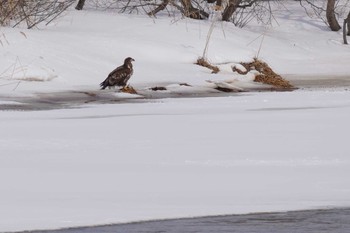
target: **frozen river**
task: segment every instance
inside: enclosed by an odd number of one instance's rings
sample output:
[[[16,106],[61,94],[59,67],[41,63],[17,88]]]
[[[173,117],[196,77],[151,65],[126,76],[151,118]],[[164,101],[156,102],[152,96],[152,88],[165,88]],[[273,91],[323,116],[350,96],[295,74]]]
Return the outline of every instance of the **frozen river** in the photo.
[[[308,209],[350,207],[350,156],[349,139],[350,91],[345,88],[336,87],[327,89],[303,89],[290,92],[253,92],[225,94],[216,94],[209,98],[199,95],[185,96],[190,98],[163,98],[159,96],[144,98],[116,95],[112,92],[69,92],[37,94],[30,97],[1,98],[0,133],[0,232],[42,229],[53,229],[161,219],[172,219],[185,217],[223,215]],[[196,232],[191,226],[201,227],[211,232],[218,232],[217,226],[224,231],[234,226],[241,232],[253,232],[251,227],[270,233],[269,227],[282,227],[278,232],[294,232],[287,227],[299,226],[309,230],[300,232],[341,232],[348,227],[349,209],[248,215],[162,221],[159,232],[177,230],[172,226],[187,227],[179,232]],[[158,227],[158,222],[145,222],[136,224],[116,225],[114,232],[137,232]],[[108,227],[90,230],[103,233]],[[309,229],[311,221],[314,228]]]
[[[270,92],[270,87],[260,87],[262,88],[250,89],[246,92],[223,92],[216,90],[205,88],[192,88],[191,90],[163,91],[153,91],[147,88],[142,88],[138,89],[139,95],[131,95],[124,93],[116,93],[115,90],[106,90],[102,91],[94,89],[88,90],[65,91],[44,93],[36,93],[32,95],[12,96],[7,93],[3,95],[0,94],[0,110],[19,111],[34,111],[43,110],[64,109],[79,108],[91,104],[107,104],[130,103],[138,103],[157,102],[157,100],[167,98],[195,98],[218,97],[228,97],[250,95],[258,94],[260,92]],[[296,87],[306,91],[326,91],[324,92],[340,90],[347,91],[350,86],[350,78],[347,76],[340,76],[336,78],[330,78],[329,76],[317,77],[317,79],[313,79],[309,77],[297,77],[290,76],[292,79],[291,83]],[[155,88],[160,88],[156,84]]]
[[[297,211],[274,213],[266,213],[239,215],[233,215],[209,217],[175,219],[169,220],[140,222],[125,224],[88,227],[66,229],[47,231],[33,231],[30,233],[122,233],[197,233],[220,233],[292,233],[296,232],[301,233],[350,233],[350,208],[345,209],[331,209],[319,210]]]

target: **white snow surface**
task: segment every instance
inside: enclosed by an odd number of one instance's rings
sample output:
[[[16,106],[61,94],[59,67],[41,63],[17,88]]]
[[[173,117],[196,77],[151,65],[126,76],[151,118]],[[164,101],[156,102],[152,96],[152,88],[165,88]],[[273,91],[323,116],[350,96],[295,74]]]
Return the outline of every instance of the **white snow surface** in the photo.
[[[86,104],[80,108],[37,111],[0,111],[0,232],[68,227],[181,217],[319,208],[350,206],[350,155],[349,140],[350,92],[346,87],[330,89],[309,89],[290,92],[246,92],[226,97],[154,99],[147,102],[122,102],[114,104]],[[228,81],[237,88],[248,89],[256,84],[252,83],[252,74],[244,76],[233,73],[229,67],[243,61],[251,61],[257,54],[263,33],[265,37],[258,57],[270,64],[275,71],[292,80],[305,79],[335,78],[350,79],[350,46],[343,45],[341,32],[330,32],[320,19],[310,19],[295,1],[286,1],[288,8],[276,8],[275,17],[278,22],[268,28],[254,23],[242,29],[235,27],[229,23],[218,23],[209,42],[208,59],[223,70],[217,74],[211,74],[210,70],[193,64],[202,54],[211,22],[161,17],[154,19],[141,15],[127,15],[91,10],[80,11],[70,10],[54,24],[34,30],[1,28],[0,105],[21,105],[17,98],[34,98],[39,93],[54,93],[58,91],[85,90],[97,91],[99,83],[128,56],[134,57],[135,72],[129,83],[137,88],[164,85],[174,92],[189,91],[187,87],[176,85],[184,82],[194,86],[210,87],[207,79],[213,83]]]

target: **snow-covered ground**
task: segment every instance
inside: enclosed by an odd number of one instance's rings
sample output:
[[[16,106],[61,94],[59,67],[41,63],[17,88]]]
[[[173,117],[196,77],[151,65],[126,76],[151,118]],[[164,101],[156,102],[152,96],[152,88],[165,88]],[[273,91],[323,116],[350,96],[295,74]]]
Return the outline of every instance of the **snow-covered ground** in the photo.
[[[114,104],[84,104],[81,108],[38,111],[0,111],[0,232],[124,222],[150,219],[330,207],[350,206],[350,149],[348,144],[350,105],[350,91],[345,88],[299,90],[292,92],[245,92],[226,97],[158,99],[139,102],[118,102]],[[241,29],[229,23],[218,24],[211,38],[208,55],[210,61],[219,65],[222,71],[212,75],[209,70],[192,64],[202,55],[210,22],[160,17],[153,19],[140,15],[126,15],[88,10],[79,12],[72,10],[52,25],[33,30],[1,28],[0,106],[27,104],[17,100],[42,97],[43,104],[54,92],[80,91],[97,92],[99,83],[128,56],[134,57],[135,72],[129,83],[141,89],[160,84],[172,87],[174,92],[188,88],[175,85],[184,82],[196,87],[208,88],[208,79],[215,82],[229,80],[237,86],[246,89],[253,88],[252,75],[240,76],[231,71],[231,65],[243,61],[249,61],[257,54],[263,33],[265,35],[259,57],[270,64],[274,70],[293,81],[304,79],[350,79],[350,47],[343,45],[341,34],[329,31],[320,20],[308,18],[303,10],[294,1],[286,2],[291,9],[280,8],[275,14],[278,24],[268,28],[253,24]]]
[[[341,32],[331,32],[321,20],[309,18],[299,4],[293,1],[288,1],[274,11],[277,23],[270,27],[251,24],[242,29],[235,27],[230,23],[217,23],[210,40],[207,57],[212,63],[219,64],[222,72],[213,76],[208,69],[193,64],[203,53],[211,21],[198,21],[186,19],[162,17],[155,19],[140,15],[122,15],[111,12],[87,10],[83,11],[71,11],[50,26],[35,30],[1,28],[0,83],[2,91],[31,92],[88,88],[97,89],[100,82],[117,66],[121,65],[126,57],[130,56],[136,59],[134,76],[130,81],[131,85],[139,84],[183,82],[200,85],[207,80],[216,80],[239,79],[238,75],[232,72],[231,65],[243,61],[250,61],[256,56],[265,61],[278,73],[284,75],[314,76],[327,74],[332,76],[349,75],[349,60],[350,46],[343,45]],[[262,46],[258,55],[261,40]]]

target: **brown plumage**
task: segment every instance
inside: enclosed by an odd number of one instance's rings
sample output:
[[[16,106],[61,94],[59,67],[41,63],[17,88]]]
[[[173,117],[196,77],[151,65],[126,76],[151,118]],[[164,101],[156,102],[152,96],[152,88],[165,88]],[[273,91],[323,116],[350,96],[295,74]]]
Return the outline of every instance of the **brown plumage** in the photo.
[[[101,83],[100,82],[101,89],[105,89],[107,87],[114,87],[116,86],[125,87],[128,81],[132,75],[133,73],[133,68],[132,61],[136,61],[133,58],[129,57],[124,60],[124,64],[123,65],[118,67],[111,72],[105,80]]]

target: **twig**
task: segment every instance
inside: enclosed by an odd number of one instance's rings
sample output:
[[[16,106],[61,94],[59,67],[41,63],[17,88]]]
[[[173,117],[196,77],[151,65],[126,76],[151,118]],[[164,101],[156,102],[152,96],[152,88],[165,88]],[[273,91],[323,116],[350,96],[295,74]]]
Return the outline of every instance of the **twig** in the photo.
[[[0,86],[6,86],[18,83],[19,82],[10,82],[12,83],[0,84]]]
[[[17,85],[15,87],[12,91],[15,91],[18,87],[21,82],[21,81],[22,80],[18,81]]]
[[[265,35],[265,31],[262,36],[262,39],[260,43],[259,48],[257,53],[256,58],[258,58],[261,50]]]
[[[247,46],[248,46],[257,40],[265,34],[260,34],[260,35],[248,43]]]

